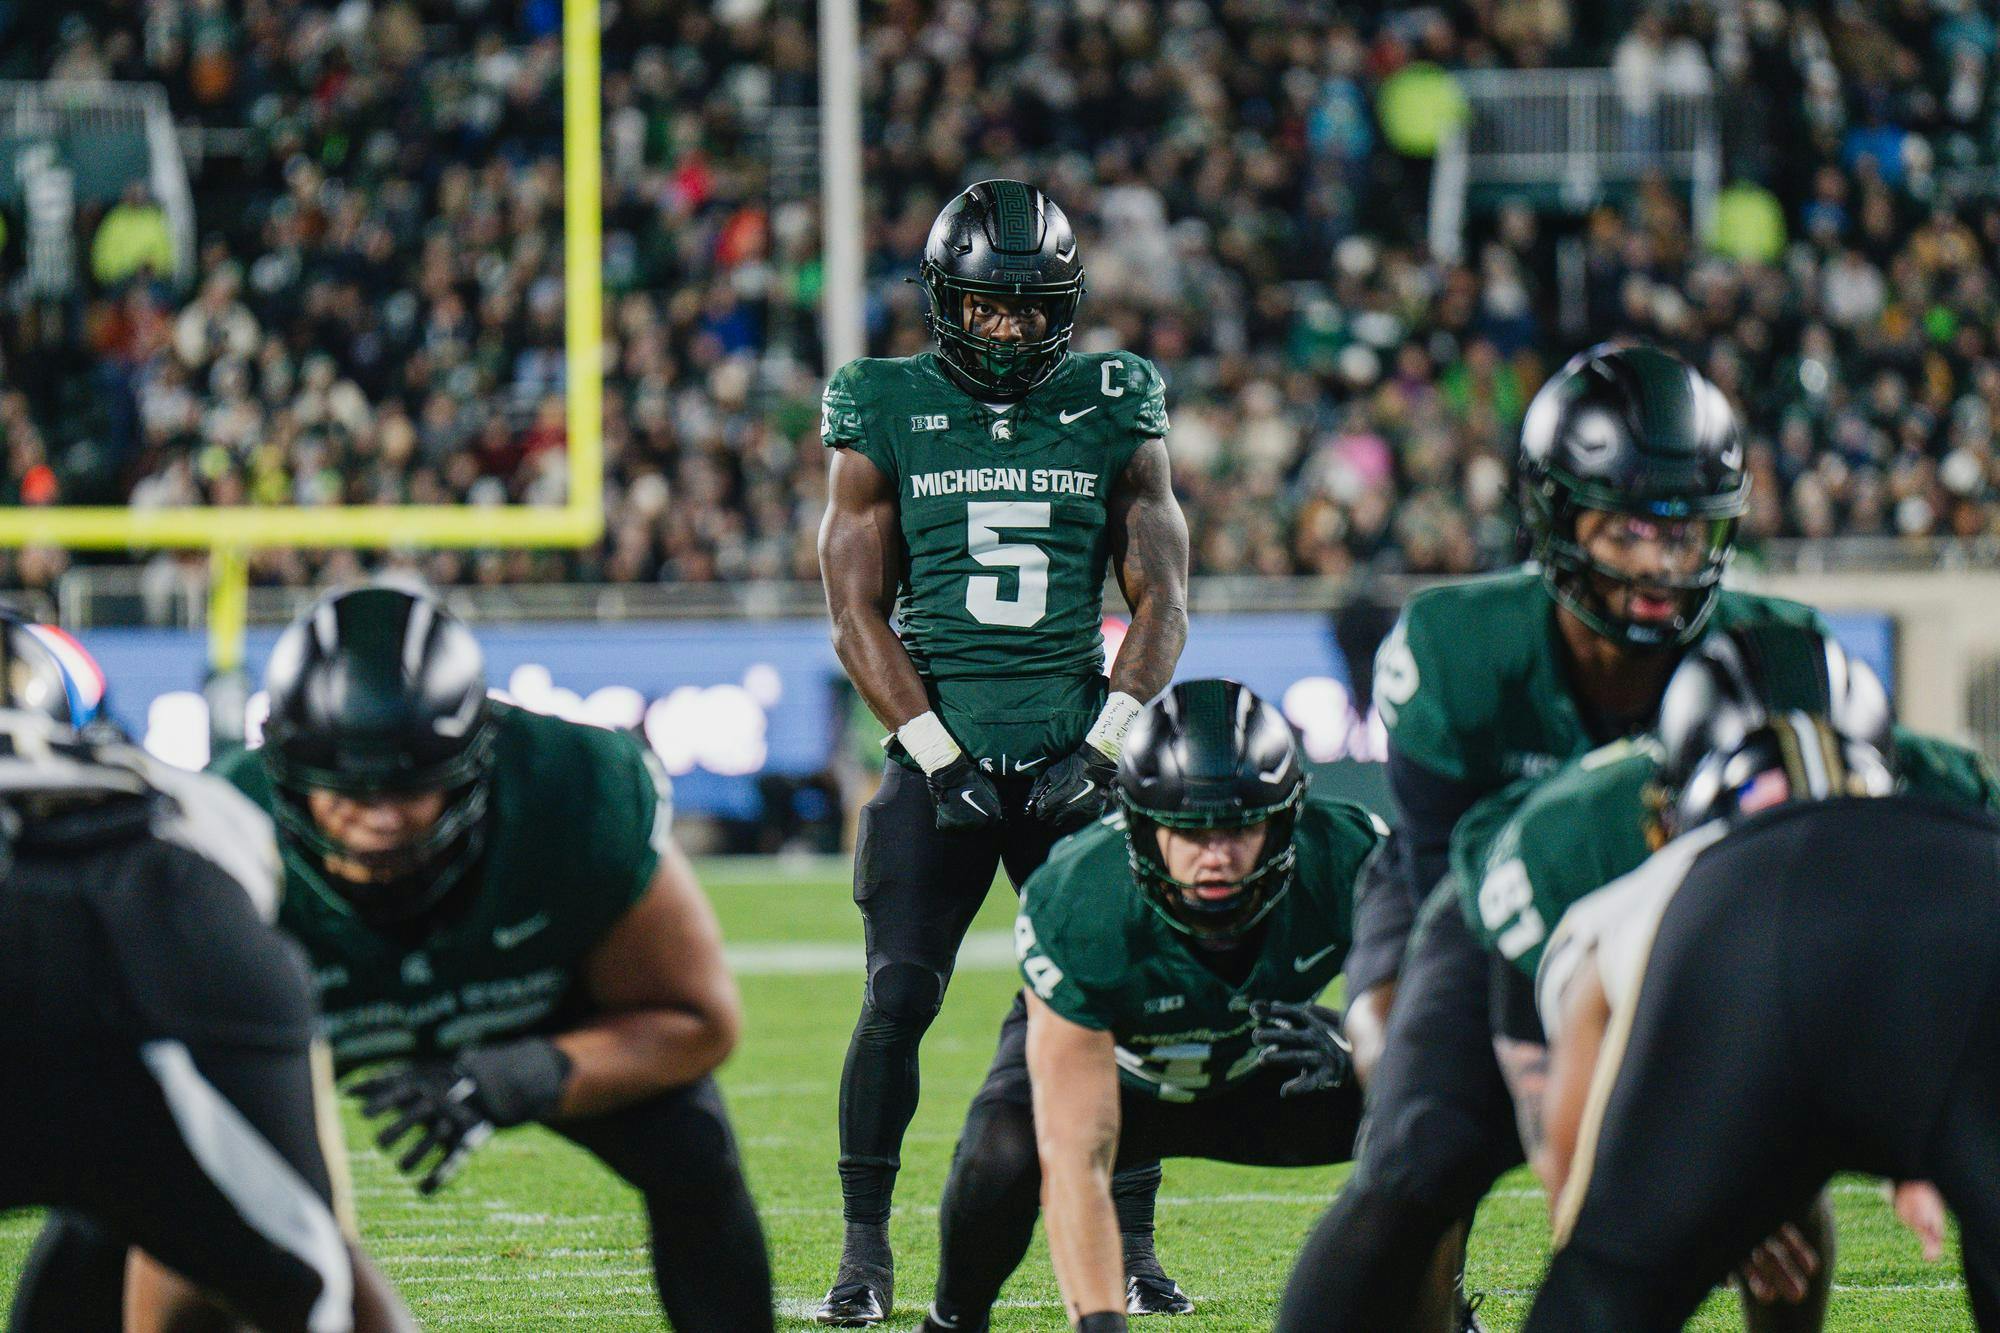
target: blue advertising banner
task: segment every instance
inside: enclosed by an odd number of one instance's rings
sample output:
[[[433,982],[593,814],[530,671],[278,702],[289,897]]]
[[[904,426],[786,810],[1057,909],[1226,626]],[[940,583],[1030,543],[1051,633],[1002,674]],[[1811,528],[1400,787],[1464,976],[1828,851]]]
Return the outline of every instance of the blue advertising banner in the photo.
[[[823,620],[608,623],[559,622],[479,627],[492,687],[525,706],[603,725],[639,730],[675,778],[677,803],[683,810],[727,818],[755,819],[761,810],[758,776],[807,777],[827,768],[845,724],[839,673]],[[1355,709],[1352,670],[1336,640],[1331,617],[1302,614],[1196,615],[1178,675],[1235,677],[1283,706],[1315,761],[1381,758],[1381,723]],[[158,755],[196,767],[208,757],[208,712],[201,690],[206,640],[196,631],[104,628],[78,634],[106,670],[114,715]],[[1857,613],[1828,616],[1847,651],[1871,664],[1893,691],[1894,621],[1887,615]],[[251,634],[245,658],[252,682],[258,680],[277,631],[266,629]],[[1113,649],[1123,626],[1107,620],[1107,638]],[[250,709],[253,736],[261,715],[261,698]]]

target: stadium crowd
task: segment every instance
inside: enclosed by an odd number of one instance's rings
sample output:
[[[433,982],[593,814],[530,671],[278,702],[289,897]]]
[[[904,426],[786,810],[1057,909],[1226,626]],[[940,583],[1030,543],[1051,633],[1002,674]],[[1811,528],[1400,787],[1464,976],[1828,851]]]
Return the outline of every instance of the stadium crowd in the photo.
[[[864,39],[870,351],[903,355],[927,344],[913,272],[931,217],[965,183],[997,174],[1035,180],[1077,223],[1089,276],[1077,346],[1124,346],[1158,361],[1170,384],[1173,455],[1202,573],[1464,572],[1514,557],[1509,464],[1520,411],[1569,345],[1629,333],[1680,349],[1724,387],[1749,423],[1756,488],[1745,537],[1999,534],[2000,122],[1994,21],[1977,0],[1631,6],[1516,0],[1396,11],[1274,0],[892,3],[870,9]],[[196,271],[173,281],[157,208],[142,192],[79,214],[80,291],[68,300],[31,294],[22,278],[21,217],[1,206],[0,499],[29,504],[536,502],[560,498],[564,449],[560,5],[492,0],[107,0],[9,17],[44,78],[159,81],[182,123],[249,134],[200,169]],[[819,263],[810,133],[817,60],[811,31],[767,0],[701,5],[643,1],[617,8],[604,35],[607,540],[588,554],[448,553],[425,557],[438,581],[811,579],[825,471],[817,436]],[[1697,244],[1684,195],[1661,179],[1572,223],[1510,205],[1477,225],[1461,265],[1432,260],[1422,232],[1431,163],[1393,124],[1394,102],[1437,68],[1610,66],[1623,96],[1641,99],[1691,65],[1711,70],[1722,104],[1728,183],[1712,236]],[[354,558],[267,554],[256,570],[267,581],[307,581]],[[1584,281],[1563,310],[1553,257],[1563,227],[1580,238]],[[32,586],[56,577],[61,555],[9,555],[5,576]]]

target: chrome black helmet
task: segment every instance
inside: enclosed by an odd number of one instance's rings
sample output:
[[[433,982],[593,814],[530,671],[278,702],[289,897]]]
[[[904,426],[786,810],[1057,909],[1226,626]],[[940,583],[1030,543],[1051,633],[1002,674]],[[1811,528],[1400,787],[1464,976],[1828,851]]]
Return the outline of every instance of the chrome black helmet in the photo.
[[[1662,758],[1657,785],[1666,831],[1680,834],[1702,824],[1791,802],[1847,795],[1882,795],[1893,788],[1892,715],[1887,695],[1869,666],[1848,656],[1835,640],[1807,627],[1766,624],[1707,635],[1676,669],[1663,698],[1660,725]]]
[[[1680,358],[1654,347],[1603,344],[1578,355],[1538,392],[1524,416],[1519,461],[1523,514],[1533,555],[1554,598],[1598,634],[1639,648],[1692,643],[1714,609],[1748,494],[1743,449],[1733,411],[1721,391]],[[1578,514],[1597,509],[1658,523],[1698,523],[1702,553],[1699,568],[1689,576],[1644,579],[1679,598],[1680,608],[1665,621],[1637,620],[1617,615],[1591,585],[1594,578],[1634,587],[1642,581],[1592,558],[1577,536]]]
[[[932,225],[918,277],[930,300],[927,318],[947,373],[970,394],[985,402],[1017,401],[1051,377],[1067,355],[1085,279],[1072,229],[1061,209],[1038,189],[1010,179],[976,183],[946,205]],[[1040,302],[1048,318],[1043,338],[1010,343],[965,328],[962,299],[967,295],[992,295]]]
[[[281,836],[301,848],[316,871],[331,858],[365,868],[363,879],[326,871],[325,881],[366,920],[386,922],[414,919],[440,901],[469,872],[483,850],[494,737],[481,650],[470,632],[431,594],[398,586],[370,585],[327,595],[289,626],[274,647],[265,676],[270,708],[261,752],[278,797],[275,810]],[[443,812],[428,830],[409,845],[382,852],[355,852],[321,828],[309,809],[308,796],[315,788],[357,797],[436,791],[447,794]]]
[[[1262,919],[1290,887],[1297,856],[1292,836],[1308,780],[1292,731],[1279,711],[1233,680],[1205,679],[1175,685],[1138,715],[1126,737],[1113,786],[1126,820],[1129,858],[1133,873],[1152,906],[1176,929],[1207,940],[1240,936]],[[1159,844],[1158,829],[1242,828],[1268,820],[1267,832],[1254,866],[1226,899],[1204,900],[1169,873]]]

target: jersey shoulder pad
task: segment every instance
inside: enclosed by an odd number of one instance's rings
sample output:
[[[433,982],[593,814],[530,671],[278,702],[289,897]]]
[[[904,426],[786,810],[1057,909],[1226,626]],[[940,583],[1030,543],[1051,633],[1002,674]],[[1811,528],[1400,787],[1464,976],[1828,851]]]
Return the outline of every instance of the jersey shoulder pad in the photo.
[[[1309,796],[1301,811],[1295,836],[1299,846],[1298,888],[1320,900],[1343,921],[1350,921],[1354,895],[1363,866],[1388,835],[1387,823],[1360,804],[1330,796]]]
[[[606,893],[615,912],[631,904],[646,889],[671,838],[671,788],[659,760],[629,734],[503,705],[495,705],[499,732],[494,779],[497,817],[558,837],[575,850],[575,878],[580,885]]]
[[[887,408],[884,401],[894,398],[892,381],[904,371],[901,360],[884,358],[858,358],[842,366],[828,381],[822,394],[821,439],[827,448],[850,449],[866,457],[893,480],[898,475],[892,449],[888,446],[886,433],[877,427],[875,417]]]
[[[1621,740],[1579,757],[1543,781],[1520,781],[1476,805],[1453,832],[1452,858],[1468,923],[1488,947],[1532,974],[1549,933],[1574,902],[1638,866],[1649,856],[1644,792],[1657,768],[1656,751],[1649,741]]]
[[[1713,628],[1724,629],[1739,626],[1772,623],[1809,629],[1825,634],[1832,632],[1820,612],[1813,607],[1785,598],[1726,588],[1718,596]]]
[[[1450,780],[1466,780],[1473,767],[1468,749],[1489,732],[1506,701],[1502,681],[1522,675],[1536,654],[1548,652],[1547,599],[1537,573],[1513,572],[1425,590],[1412,598],[1377,652],[1372,694],[1394,745],[1403,756]]]
[[[1080,372],[1065,392],[1075,394],[1080,405],[1105,404],[1123,432],[1135,440],[1166,437],[1169,430],[1164,381],[1157,367],[1145,358],[1124,350],[1104,353],[1074,354]]]
[[[1894,735],[1894,762],[1903,788],[1913,794],[1987,810],[2000,811],[2000,779],[1984,756],[1970,748],[1897,726]]]
[[[268,812],[274,798],[274,791],[260,751],[233,745],[213,756],[205,771],[227,782]]]
[[[235,785],[214,774],[189,772],[155,761],[148,763],[148,781],[171,800],[156,813],[152,826],[155,836],[200,855],[217,866],[241,887],[264,922],[276,922],[282,899],[283,867],[272,821],[266,811]]]
[[[1058,981],[1068,982],[1063,994],[1071,1007],[1088,1006],[1090,997],[1118,986],[1127,970],[1128,942],[1136,912],[1152,910],[1140,901],[1131,877],[1122,818],[1114,814],[1066,838],[1025,884],[1014,939],[1024,978],[1042,998],[1070,1018],[1090,1026],[1105,1026],[1105,1020],[1089,1020],[1063,1008],[1053,993]],[[1029,964],[1031,954],[1046,960],[1046,964]]]

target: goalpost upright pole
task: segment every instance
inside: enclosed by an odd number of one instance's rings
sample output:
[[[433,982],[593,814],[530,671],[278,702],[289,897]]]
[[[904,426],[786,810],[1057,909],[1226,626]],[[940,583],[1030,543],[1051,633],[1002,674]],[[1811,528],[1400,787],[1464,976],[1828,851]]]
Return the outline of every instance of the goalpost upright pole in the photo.
[[[819,0],[820,139],[820,193],[822,212],[823,294],[822,299],[823,339],[826,373],[865,353],[865,312],[863,290],[863,231],[858,0]]]

